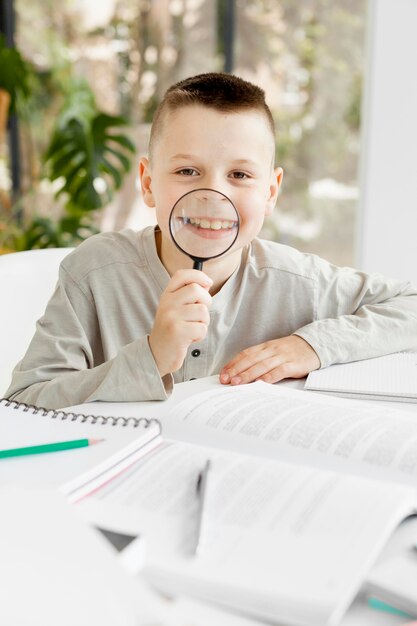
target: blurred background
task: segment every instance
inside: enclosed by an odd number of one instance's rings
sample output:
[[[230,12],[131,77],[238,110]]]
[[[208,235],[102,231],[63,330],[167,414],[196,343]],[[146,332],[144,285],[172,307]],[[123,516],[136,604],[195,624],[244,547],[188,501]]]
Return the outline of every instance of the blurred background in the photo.
[[[284,185],[275,213],[266,223],[261,236],[319,254],[340,265],[354,265],[358,214],[361,117],[364,76],[366,27],[369,16],[367,0],[77,0],[2,0],[0,55],[0,250],[4,252],[40,247],[73,246],[93,232],[127,228],[137,229],[154,222],[154,215],[141,201],[136,172],[139,158],[146,153],[151,117],[164,91],[172,83],[193,74],[209,71],[229,71],[258,84],[265,90],[277,127],[276,163],[285,169]]]

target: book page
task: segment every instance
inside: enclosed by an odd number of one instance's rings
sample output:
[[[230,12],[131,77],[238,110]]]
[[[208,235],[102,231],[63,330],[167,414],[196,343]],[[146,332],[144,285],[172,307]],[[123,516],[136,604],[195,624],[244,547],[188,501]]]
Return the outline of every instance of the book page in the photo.
[[[178,405],[170,408],[169,413],[162,418],[163,433],[166,438],[186,441],[243,452],[261,457],[284,460],[387,480],[392,480],[415,485],[417,474],[417,421],[412,414],[400,411],[337,398],[329,398],[302,391],[292,390],[259,382],[250,385],[235,387],[221,387],[192,396]]]
[[[368,569],[397,523],[408,511],[414,499],[413,490],[396,485],[386,486],[377,482],[299,467],[276,461],[261,461],[251,457],[178,442],[162,446],[76,507],[90,521],[127,533],[143,532],[147,543],[148,576],[152,582],[171,592],[184,592],[248,611],[255,615],[290,624],[326,625],[338,619],[354,597]],[[212,469],[206,505],[207,522],[204,533],[202,554],[197,559],[193,554],[196,537],[198,499],[196,490],[197,478],[207,458],[211,459]]]
[[[308,376],[305,389],[338,393],[356,394],[367,396],[381,396],[385,398],[391,397],[395,399],[404,398],[417,401],[417,353],[402,352],[356,362],[333,365],[329,367],[311,372]]]

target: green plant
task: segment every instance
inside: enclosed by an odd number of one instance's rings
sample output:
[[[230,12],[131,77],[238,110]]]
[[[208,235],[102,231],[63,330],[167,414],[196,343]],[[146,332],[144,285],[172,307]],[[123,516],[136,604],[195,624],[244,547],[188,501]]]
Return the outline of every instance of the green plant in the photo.
[[[61,247],[70,247],[74,246],[91,235],[100,232],[85,216],[63,216],[57,220],[47,217],[35,216],[22,227],[16,224],[10,225],[3,237],[3,249],[6,251],[22,251],[36,248]]]
[[[125,174],[129,171],[131,163],[129,156],[136,151],[134,144],[125,134],[121,133],[120,128],[127,125],[127,121],[124,117],[105,114],[98,109],[92,91],[84,81],[72,80],[55,124],[50,142],[46,150],[41,178],[48,180],[58,187],[55,197],[63,207],[62,214],[54,218],[47,215],[36,214],[24,217],[21,224],[9,224],[9,228],[3,229],[3,248],[19,250],[35,248],[73,246],[90,235],[99,232],[94,223],[95,212],[113,199],[114,191],[120,188]],[[24,206],[25,197],[18,204]]]
[[[52,139],[45,156],[47,176],[52,181],[63,181],[56,196],[67,195],[66,210],[71,215],[93,211],[101,207],[112,199],[114,190],[120,188],[124,174],[130,170],[130,162],[127,152],[135,153],[135,146],[127,136],[116,131],[128,122],[123,117],[104,114],[97,109],[92,92],[85,83],[75,83],[57,120]]]
[[[26,100],[30,94],[30,80],[32,73],[31,67],[22,57],[16,48],[7,48],[5,41],[4,36],[0,34],[0,89],[3,89],[9,93],[11,98],[9,109],[9,113],[15,112],[18,100]]]

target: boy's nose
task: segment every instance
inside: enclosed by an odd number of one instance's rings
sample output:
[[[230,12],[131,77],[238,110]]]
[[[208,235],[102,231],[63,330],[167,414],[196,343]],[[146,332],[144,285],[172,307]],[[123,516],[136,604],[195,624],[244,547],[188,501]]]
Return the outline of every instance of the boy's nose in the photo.
[[[195,197],[200,201],[204,202],[208,202],[216,204],[218,203],[227,202],[228,200],[227,196],[219,189],[214,187],[209,188],[196,189],[195,193]]]
[[[198,189],[192,194],[194,197],[194,204],[197,203],[203,213],[206,213],[212,217],[221,216],[226,218],[223,214],[232,205],[228,198],[222,193],[214,189]]]
[[[228,193],[231,189],[226,189],[225,186],[224,181],[219,180],[218,176],[213,175],[211,176],[205,176],[204,179],[199,181],[200,183],[198,192],[198,196],[203,202],[208,200],[212,201],[216,200],[218,202],[225,200],[227,203],[228,197]]]
[[[227,183],[224,176],[223,172],[216,171],[210,170],[205,170],[203,178],[199,178],[199,187],[204,188],[222,193],[227,196],[228,191],[230,191],[230,187],[227,187]]]

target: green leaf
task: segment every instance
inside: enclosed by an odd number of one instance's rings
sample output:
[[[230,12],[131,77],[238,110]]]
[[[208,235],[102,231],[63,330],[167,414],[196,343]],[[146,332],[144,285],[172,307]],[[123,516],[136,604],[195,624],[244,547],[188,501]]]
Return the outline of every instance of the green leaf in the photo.
[[[4,37],[0,32],[0,87],[9,93],[11,97],[9,111],[14,112],[16,108],[16,104],[18,99],[26,101],[30,98],[30,81],[33,71],[29,63],[25,61],[16,48],[10,48],[6,46],[6,42]]]
[[[73,194],[71,200],[74,204],[87,211],[94,210],[101,207],[102,205],[101,199],[99,195],[92,184],[87,184],[85,185],[80,185],[77,190]]]
[[[122,146],[133,153],[135,153],[136,149],[135,145],[127,136],[123,135],[107,135],[107,138],[109,142],[115,142]]]
[[[55,156],[51,157],[51,167],[53,174],[53,179],[57,178],[62,175],[63,171],[65,176],[67,175],[65,172],[69,173],[72,169],[80,167],[82,165],[83,154],[82,156],[76,146],[69,151],[64,153],[60,157],[61,152]],[[54,175],[57,171],[58,176]]]
[[[104,172],[112,176],[115,184],[116,189],[120,188],[122,181],[122,175],[118,169],[113,165],[103,156],[102,161],[101,167]]]
[[[128,172],[130,168],[131,164],[131,162],[125,155],[118,151],[108,145],[104,148],[106,152],[110,152],[112,154],[120,161],[125,172]]]
[[[83,97],[75,98],[78,89],[83,89],[79,85],[72,95],[67,98],[65,105],[58,117],[51,142],[45,153],[45,164],[51,180],[62,178],[64,182],[57,195],[68,194],[67,208],[74,207],[87,214],[103,206],[112,198],[114,190],[120,188],[125,173],[130,170],[131,162],[129,157],[136,149],[130,138],[116,129],[127,124],[125,117],[109,115],[97,110],[89,87]],[[97,193],[93,183],[97,177],[103,177],[106,181],[107,189],[101,194]]]
[[[119,126],[126,126],[128,123],[125,117],[121,116],[114,116],[100,112],[94,117],[93,124],[96,132],[105,131],[109,128]]]

